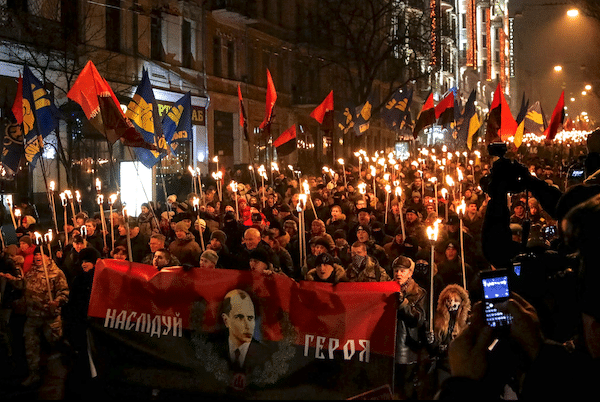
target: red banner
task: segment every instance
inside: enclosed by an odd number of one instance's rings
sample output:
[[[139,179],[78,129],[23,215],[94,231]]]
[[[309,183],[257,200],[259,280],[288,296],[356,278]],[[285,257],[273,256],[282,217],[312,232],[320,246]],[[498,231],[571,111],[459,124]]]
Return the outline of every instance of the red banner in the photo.
[[[97,348],[96,359],[122,381],[131,381],[156,387],[167,386],[192,392],[219,393],[236,390],[254,397],[308,398],[318,395],[322,398],[347,398],[376,387],[391,383],[394,363],[397,283],[393,282],[377,283],[343,283],[334,285],[304,281],[298,283],[283,275],[266,276],[249,271],[195,268],[186,272],[177,267],[157,271],[151,266],[110,259],[98,261],[88,314],[92,319],[92,331]],[[234,332],[232,322],[246,316],[253,320],[253,330],[246,328],[247,345],[245,363],[255,365],[254,369],[235,370],[227,360],[227,338],[231,347]],[[225,314],[227,303],[235,307]],[[361,380],[353,381],[352,376],[360,376]],[[146,378],[153,378],[151,385]]]

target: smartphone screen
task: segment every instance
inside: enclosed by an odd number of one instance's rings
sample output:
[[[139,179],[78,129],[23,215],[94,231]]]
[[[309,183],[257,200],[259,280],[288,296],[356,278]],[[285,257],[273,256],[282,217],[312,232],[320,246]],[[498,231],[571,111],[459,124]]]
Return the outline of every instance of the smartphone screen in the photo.
[[[503,270],[499,271],[490,271],[481,277],[483,293],[484,311],[486,321],[489,326],[493,328],[500,328],[508,326],[512,323],[512,317],[510,314],[506,314],[496,308],[496,304],[507,300],[510,294],[508,273]]]
[[[516,277],[520,277],[521,273],[521,264],[520,262],[518,263],[513,263],[513,271]]]

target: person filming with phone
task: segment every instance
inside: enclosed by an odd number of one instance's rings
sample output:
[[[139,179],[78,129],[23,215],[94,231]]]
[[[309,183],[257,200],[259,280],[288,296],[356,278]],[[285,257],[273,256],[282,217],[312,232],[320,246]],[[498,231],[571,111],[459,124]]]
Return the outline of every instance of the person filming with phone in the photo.
[[[438,392],[437,399],[579,399],[596,398],[596,382],[600,372],[600,306],[598,302],[596,286],[600,281],[600,254],[597,246],[600,242],[600,196],[598,188],[581,187],[561,195],[553,207],[549,200],[556,200],[556,195],[545,199],[541,194],[544,190],[535,195],[537,199],[550,205],[548,210],[556,219],[564,250],[547,250],[519,261],[514,259],[524,251],[523,246],[511,243],[506,193],[518,190],[514,186],[523,185],[533,188],[539,185],[521,167],[500,155],[492,170],[492,177],[486,190],[490,196],[483,231],[484,251],[497,272],[480,275],[482,301],[474,304],[469,325],[450,344],[448,355],[452,376],[443,383]],[[548,323],[558,318],[538,309],[531,301],[532,297],[514,291],[514,284],[525,285],[516,273],[548,269],[541,264],[553,264],[554,279],[559,278],[562,268],[563,278],[542,285],[559,284],[559,294],[564,311],[560,316],[562,329],[552,328]],[[489,304],[486,292],[500,286],[501,292],[494,291],[491,297],[495,299]],[[562,257],[568,251],[576,253],[577,258],[571,261]],[[541,271],[545,274],[537,277],[548,277],[548,271]],[[516,287],[526,293],[527,287]],[[494,317],[499,318],[494,325]]]

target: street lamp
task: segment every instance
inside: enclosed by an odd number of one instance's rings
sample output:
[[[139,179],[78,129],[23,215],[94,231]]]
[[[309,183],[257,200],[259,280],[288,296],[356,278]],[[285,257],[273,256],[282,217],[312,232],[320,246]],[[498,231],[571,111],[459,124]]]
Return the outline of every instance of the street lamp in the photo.
[[[557,72],[561,72],[563,68],[561,65],[555,65],[554,67],[554,71]]]
[[[579,10],[577,9],[569,9],[567,12],[567,16],[574,18],[578,16],[579,14]]]

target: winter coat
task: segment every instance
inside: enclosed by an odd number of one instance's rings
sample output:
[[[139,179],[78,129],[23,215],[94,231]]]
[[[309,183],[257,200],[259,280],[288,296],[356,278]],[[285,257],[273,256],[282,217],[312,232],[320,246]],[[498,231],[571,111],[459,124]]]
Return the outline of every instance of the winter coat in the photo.
[[[306,275],[306,281],[324,282],[329,283],[336,284],[340,282],[347,282],[348,280],[346,276],[346,272],[342,266],[334,263],[333,265],[334,269],[331,274],[328,278],[324,280],[319,277],[317,273],[316,267],[308,271]]]
[[[377,282],[390,281],[391,279],[385,270],[379,264],[376,259],[372,257],[367,255],[365,264],[364,268],[357,274],[352,264],[351,263],[346,272],[346,274],[349,280],[355,282]]]
[[[51,318],[60,315],[60,309],[57,310],[54,315],[49,310],[47,305],[50,301],[46,279],[46,271],[47,273],[52,299],[59,302],[59,306],[63,306],[68,302],[69,296],[69,289],[67,280],[64,274],[51,259],[46,265],[46,269],[42,266],[32,265],[30,270],[24,276],[19,286],[24,289],[24,296],[27,308],[26,313],[27,317],[34,317]]]
[[[396,343],[396,364],[408,364],[416,362],[421,348],[422,327],[426,324],[426,314],[425,307],[427,292],[422,288],[411,278],[403,287],[401,294],[403,295],[398,307],[397,320]]]
[[[138,221],[140,233],[148,237],[149,237],[154,233],[158,233],[159,231],[157,220],[152,212],[143,213],[143,212],[138,215]]]
[[[184,239],[176,239],[170,243],[169,247],[169,251],[177,257],[181,264],[190,264],[194,266],[198,266],[201,253],[201,248],[199,244],[195,241],[194,235],[188,232]]]

